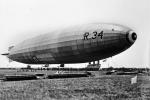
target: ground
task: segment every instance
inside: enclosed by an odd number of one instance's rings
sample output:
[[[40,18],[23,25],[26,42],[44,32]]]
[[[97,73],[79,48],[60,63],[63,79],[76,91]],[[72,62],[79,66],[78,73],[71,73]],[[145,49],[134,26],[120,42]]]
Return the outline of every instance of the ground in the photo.
[[[57,99],[62,100],[88,100],[138,100],[142,100],[142,99],[146,100],[150,100],[150,84],[149,86],[150,81],[150,77],[148,76],[138,75],[138,79],[136,84],[131,84],[131,78],[135,77],[132,75],[101,75],[97,73],[99,72],[93,72],[97,76],[93,77],[72,78],[66,79],[46,79],[34,80],[14,81],[1,81],[0,84],[0,100],[53,100]]]

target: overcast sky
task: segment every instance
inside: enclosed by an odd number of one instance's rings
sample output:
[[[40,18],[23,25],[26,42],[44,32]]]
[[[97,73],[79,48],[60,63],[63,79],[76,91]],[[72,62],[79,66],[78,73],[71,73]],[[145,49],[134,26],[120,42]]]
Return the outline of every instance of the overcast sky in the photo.
[[[58,29],[72,25],[100,22],[116,23],[124,25],[129,27],[133,29],[138,35],[138,39],[132,47],[118,55],[117,55],[111,59],[111,63],[118,67],[118,66],[133,67],[148,67],[150,55],[150,41],[149,37],[150,21],[150,0],[0,0],[0,53],[4,53],[7,52],[9,46],[14,45],[24,40],[53,30]],[[6,57],[0,56],[0,67],[15,66],[23,66],[25,65],[13,62],[9,65]]]

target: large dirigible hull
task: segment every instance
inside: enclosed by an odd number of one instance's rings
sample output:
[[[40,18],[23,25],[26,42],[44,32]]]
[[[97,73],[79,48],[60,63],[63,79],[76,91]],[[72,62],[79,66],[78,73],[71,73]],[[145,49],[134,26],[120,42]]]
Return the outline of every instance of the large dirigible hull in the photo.
[[[28,39],[10,49],[8,57],[13,60],[19,62],[29,64],[60,64],[77,63],[81,63],[99,60],[116,55],[116,54],[120,53],[128,48],[135,42],[136,38],[137,37],[135,32],[131,29],[127,27],[121,25],[111,24],[88,24],[84,25],[76,26],[60,30],[55,31],[35,37],[35,38]]]

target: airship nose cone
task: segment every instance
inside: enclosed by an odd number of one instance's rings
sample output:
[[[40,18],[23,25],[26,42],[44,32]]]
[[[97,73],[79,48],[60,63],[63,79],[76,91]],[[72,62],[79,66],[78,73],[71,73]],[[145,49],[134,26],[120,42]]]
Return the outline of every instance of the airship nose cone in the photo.
[[[137,39],[137,35],[134,31],[131,31],[127,32],[127,38],[129,41],[129,42],[133,44],[136,40]]]

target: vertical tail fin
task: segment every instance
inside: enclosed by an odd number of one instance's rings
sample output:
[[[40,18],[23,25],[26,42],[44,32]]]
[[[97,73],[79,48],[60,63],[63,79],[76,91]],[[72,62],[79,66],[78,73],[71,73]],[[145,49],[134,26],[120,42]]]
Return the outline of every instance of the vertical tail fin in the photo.
[[[8,52],[9,51],[15,46],[11,46],[8,48]]]

